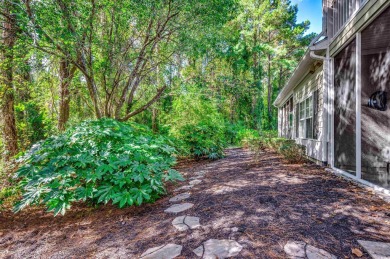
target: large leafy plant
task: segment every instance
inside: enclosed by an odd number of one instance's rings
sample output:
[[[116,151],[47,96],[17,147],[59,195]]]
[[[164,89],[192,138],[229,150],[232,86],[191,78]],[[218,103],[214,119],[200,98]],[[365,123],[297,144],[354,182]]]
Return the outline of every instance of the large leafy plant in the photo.
[[[17,172],[17,177],[21,179],[23,197],[15,206],[15,212],[19,211],[29,205],[36,204],[43,204],[56,215],[65,213],[74,202],[87,200],[97,203],[106,203],[111,202],[121,207],[135,205],[153,201],[165,192],[164,182],[182,179],[181,175],[171,168],[175,163],[174,153],[175,149],[171,147],[168,140],[160,136],[155,136],[146,128],[137,124],[126,124],[110,119],[103,119],[96,121],[86,121],[60,135],[51,137],[35,145],[31,149],[22,159],[23,165]]]

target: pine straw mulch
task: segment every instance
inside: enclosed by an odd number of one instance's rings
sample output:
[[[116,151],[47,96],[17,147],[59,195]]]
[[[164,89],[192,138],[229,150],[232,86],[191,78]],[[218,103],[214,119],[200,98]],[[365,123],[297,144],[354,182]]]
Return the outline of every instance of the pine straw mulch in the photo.
[[[287,164],[277,155],[269,151],[263,152],[255,162],[251,151],[240,149],[228,149],[226,158],[216,161],[182,161],[177,168],[188,178],[203,170],[207,173],[202,182],[190,191],[192,196],[186,201],[196,204],[191,209],[178,215],[199,216],[202,227],[196,230],[179,232],[170,224],[176,216],[162,212],[170,205],[169,198],[178,193],[173,190],[178,186],[168,186],[169,194],[155,203],[121,210],[109,205],[96,208],[88,208],[82,205],[76,206],[64,216],[53,217],[38,207],[15,215],[5,211],[0,214],[0,257],[9,258],[73,258],[77,257],[112,258],[137,258],[148,248],[169,243],[183,244],[182,258],[196,258],[192,250],[208,239],[234,239],[244,246],[238,258],[286,258],[283,248],[287,241],[302,241],[332,253],[341,258],[353,258],[352,248],[363,250],[357,243],[359,239],[390,242],[390,205],[367,190],[325,171],[324,168],[312,164],[296,165]],[[362,258],[369,258],[365,252]]]

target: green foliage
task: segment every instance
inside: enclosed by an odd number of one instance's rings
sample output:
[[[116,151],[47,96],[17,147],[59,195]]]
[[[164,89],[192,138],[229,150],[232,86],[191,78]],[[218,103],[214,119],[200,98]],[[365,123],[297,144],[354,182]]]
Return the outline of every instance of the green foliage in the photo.
[[[169,134],[173,137],[180,140],[180,149],[184,151],[184,153],[196,158],[200,158],[206,156],[211,159],[217,159],[223,157],[223,150],[225,146],[224,129],[224,120],[220,113],[217,110],[215,104],[197,94],[190,92],[180,98],[176,99],[173,103],[173,107],[171,112],[166,121],[169,122],[170,128]]]
[[[47,119],[45,118],[45,114],[39,110],[38,105],[33,102],[34,101],[30,101],[25,103],[21,102],[15,107],[16,116],[18,121],[18,132],[20,132],[19,136],[20,142],[20,146],[24,148],[24,149],[30,147],[32,143],[34,143],[44,138],[46,134],[44,133],[50,131],[50,129],[46,128],[46,123]]]
[[[271,138],[267,137],[261,139],[261,140],[264,146],[273,150],[278,151],[280,147],[281,147],[285,140],[284,138],[272,137]]]
[[[224,156],[223,152],[225,145],[222,139],[223,137],[222,131],[220,127],[208,123],[200,122],[194,125],[184,125],[179,131],[180,137],[183,142],[183,148],[188,151],[190,155],[196,158],[200,158],[206,156],[210,159],[216,159],[221,158]]]
[[[1,163],[0,161],[0,210],[7,210],[11,209],[13,205],[20,197],[20,189],[17,184],[15,180],[7,173],[14,171],[14,166],[10,163]]]
[[[288,163],[296,164],[297,163],[302,163],[306,161],[305,151],[305,147],[301,145],[296,144],[295,140],[288,140],[288,139],[283,141],[279,148],[279,153],[286,159]]]
[[[305,147],[296,143],[295,140],[288,139],[276,137],[278,132],[273,131],[263,132],[263,133],[257,141],[253,142],[255,144],[249,145],[255,151],[256,157],[260,156],[262,151],[265,149],[270,149],[278,153],[283,156],[286,162],[294,164],[297,163],[302,163],[306,161]]]
[[[0,67],[12,61],[16,119],[19,149],[22,153],[37,141],[56,133],[60,108],[60,83],[64,82],[60,72],[60,61],[66,56],[70,69],[75,68],[74,76],[69,83],[69,118],[65,126],[75,126],[61,135],[49,138],[33,146],[24,158],[24,164],[19,171],[24,197],[17,210],[31,204],[44,204],[56,213],[62,213],[74,202],[87,199],[96,203],[114,202],[121,206],[152,201],[163,192],[163,182],[176,176],[170,169],[174,162],[170,146],[174,145],[180,154],[199,158],[205,156],[215,159],[223,156],[223,149],[227,143],[236,145],[269,147],[289,155],[290,145],[283,145],[281,140],[271,140],[277,135],[262,132],[266,129],[276,129],[277,113],[272,103],[302,56],[313,35],[305,35],[309,22],[296,23],[297,8],[288,1],[208,0],[188,1],[138,1],[128,0],[88,2],[84,1],[28,1],[22,4],[17,1],[4,0],[14,8],[18,31],[15,46],[9,49],[15,55],[13,60],[0,60]],[[148,130],[137,124],[124,124],[109,120],[79,124],[79,122],[101,116],[133,121],[152,126],[154,131],[171,136],[174,142],[155,136]],[[4,153],[4,143],[0,137],[0,154]],[[2,196],[12,198],[16,192],[10,196],[7,188]],[[155,94],[161,89],[165,89],[160,98]],[[0,7],[0,18],[4,18],[4,8]],[[0,163],[0,172],[9,167]],[[6,92],[0,85],[0,98]]]
[[[19,188],[15,185],[11,185],[11,186],[1,188],[0,191],[0,210],[7,209],[10,207],[12,207],[12,204],[14,204],[20,196],[20,192]]]
[[[174,155],[175,150],[165,138],[154,136],[145,126],[134,124],[126,124],[110,119],[102,119],[97,121],[86,121],[60,135],[51,137],[33,146],[21,160],[24,165],[17,171],[17,177],[21,179],[23,198],[15,207],[15,212],[19,211],[29,205],[38,204],[43,204],[56,215],[65,213],[74,202],[90,200],[96,203],[106,203],[111,202],[121,207],[135,205],[153,201],[165,192],[164,182],[183,179],[179,173],[171,168],[175,163]]]
[[[260,138],[259,132],[255,130],[246,128],[239,130],[237,133],[237,139],[241,146],[245,147],[249,147],[258,141]]]

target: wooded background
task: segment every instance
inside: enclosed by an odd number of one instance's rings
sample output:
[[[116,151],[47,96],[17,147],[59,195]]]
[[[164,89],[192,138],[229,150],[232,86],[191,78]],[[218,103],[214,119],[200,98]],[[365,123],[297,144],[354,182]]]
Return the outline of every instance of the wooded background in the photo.
[[[302,56],[306,47],[315,35],[306,33],[310,22],[297,23],[297,7],[286,0],[144,0],[137,1],[131,0],[53,0],[49,1],[19,0],[0,0],[1,43],[0,50],[0,74],[1,130],[0,151],[4,162],[10,161],[17,154],[29,148],[34,143],[51,135],[59,133],[84,120],[107,117],[122,121],[132,121],[150,126],[155,133],[165,134],[177,125],[204,118],[220,125],[226,134],[234,134],[240,128],[259,130],[276,130],[277,112],[271,104]]]

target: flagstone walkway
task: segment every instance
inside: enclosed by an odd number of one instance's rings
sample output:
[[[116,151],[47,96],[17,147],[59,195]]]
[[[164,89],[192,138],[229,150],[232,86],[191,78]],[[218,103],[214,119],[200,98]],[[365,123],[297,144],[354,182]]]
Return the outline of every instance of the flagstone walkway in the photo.
[[[196,248],[192,250],[197,257],[211,259],[235,257],[239,255],[244,246],[234,240],[228,239],[209,239]],[[293,241],[289,240],[283,247],[284,254],[274,255],[274,257],[302,258],[313,259],[337,259],[337,256],[317,247],[311,245],[302,241]],[[158,259],[162,258],[167,259],[175,258],[181,255],[182,246],[174,244],[166,244],[168,245],[149,248],[145,253],[141,255],[141,258]],[[390,243],[382,243],[358,240],[358,242],[368,253],[372,257],[376,259],[390,258]],[[177,217],[172,221],[172,225],[179,231],[183,231],[192,230],[201,227],[198,217],[185,215]],[[185,185],[175,189],[175,191],[190,190],[196,185],[202,183],[202,178],[206,175],[206,171],[197,171],[194,176],[190,177],[189,185]],[[191,203],[180,203],[169,206],[164,212],[169,213],[183,213],[195,205]],[[190,198],[191,196],[189,192],[177,194],[177,195],[168,200],[171,202],[181,202]],[[363,257],[363,251],[355,247],[350,250],[354,256]],[[223,193],[231,191],[223,186],[216,192]],[[238,227],[235,227],[233,231],[238,231]],[[290,177],[287,175],[285,181]],[[232,222],[226,222],[227,225]]]
[[[371,192],[328,172],[323,168],[313,164],[293,165],[284,163],[278,155],[268,151],[261,154],[256,161],[251,151],[240,149],[228,149],[226,153],[226,158],[215,161],[181,161],[177,169],[185,175],[186,181],[168,187],[168,195],[151,204],[122,209],[107,205],[93,210],[84,206],[76,207],[63,217],[54,218],[40,210],[14,215],[0,214],[0,258],[71,258],[75,257],[94,258],[141,258],[145,259],[194,258],[319,258],[390,258],[387,251],[390,246],[390,205]]]

